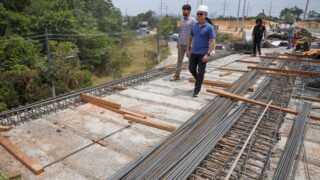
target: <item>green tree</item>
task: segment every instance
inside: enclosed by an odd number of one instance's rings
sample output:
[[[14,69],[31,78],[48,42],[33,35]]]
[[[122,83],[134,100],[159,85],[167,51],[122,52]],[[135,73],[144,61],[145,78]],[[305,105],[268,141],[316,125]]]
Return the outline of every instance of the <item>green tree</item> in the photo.
[[[160,32],[160,34],[166,38],[168,38],[170,34],[172,34],[174,30],[174,26],[175,27],[171,20],[170,20],[169,16],[167,16],[163,17],[159,22]]]
[[[285,22],[289,23],[293,22],[294,18],[294,15],[291,13],[288,13],[284,14],[283,18],[285,21]]]
[[[16,65],[23,65],[31,69],[39,67],[44,63],[42,60],[39,45],[37,42],[29,40],[25,40],[25,39],[19,36],[5,36],[7,37],[0,38],[1,43],[0,44],[0,69],[2,69],[2,71],[11,70]]]
[[[92,74],[88,71],[84,71],[80,70],[79,59],[77,53],[79,52],[78,48],[74,43],[70,42],[64,42],[50,41],[50,46],[52,50],[53,60],[53,67],[54,77],[56,84],[56,90],[57,94],[61,94],[73,90],[86,87],[92,85]],[[45,76],[48,78],[50,76]]]
[[[287,8],[283,9],[280,13],[280,18],[287,20],[288,20],[289,17],[291,17],[291,15],[298,20],[300,20],[300,17],[302,13],[303,15],[303,10],[301,9],[296,6],[292,7],[294,8]],[[293,21],[293,17],[292,19],[289,21]]]
[[[43,31],[47,27],[50,31],[63,33],[66,32],[73,32],[75,27],[75,19],[71,10],[68,9],[68,4],[66,0],[49,0],[51,1],[43,0],[32,0],[30,6],[25,7],[24,13],[28,15],[29,16],[31,20],[31,24],[30,25],[32,29],[34,32],[38,32]]]
[[[291,11],[294,16],[295,14],[295,18],[298,20],[301,20],[300,16],[302,15],[304,11],[296,6],[295,5],[292,9],[291,7]]]
[[[14,88],[13,88],[11,84],[5,81],[4,81],[3,77],[1,77],[0,86],[0,112],[11,108],[16,106],[20,103],[18,103],[18,99]]]
[[[155,26],[157,23],[157,19],[154,17],[155,13],[155,12],[150,10],[144,13],[141,13],[136,16],[132,17],[129,18],[128,26],[132,29],[137,29],[139,24],[139,22],[143,21],[147,21],[149,26]]]

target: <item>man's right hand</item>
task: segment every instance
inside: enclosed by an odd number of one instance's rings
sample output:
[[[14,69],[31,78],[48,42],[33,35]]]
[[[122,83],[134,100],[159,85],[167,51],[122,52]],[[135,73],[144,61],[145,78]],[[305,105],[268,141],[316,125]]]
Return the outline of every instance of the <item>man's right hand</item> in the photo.
[[[179,46],[178,42],[176,45],[176,48],[180,47]]]

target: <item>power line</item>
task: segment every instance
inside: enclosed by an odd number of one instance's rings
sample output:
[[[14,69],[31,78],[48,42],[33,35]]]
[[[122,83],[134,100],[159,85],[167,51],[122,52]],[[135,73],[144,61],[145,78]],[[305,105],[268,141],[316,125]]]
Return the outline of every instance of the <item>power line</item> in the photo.
[[[55,84],[53,75],[51,65],[51,53],[50,48],[49,41],[47,33],[47,28],[45,28],[45,34],[46,42],[45,40],[46,44],[47,53],[48,63],[48,67],[49,77],[51,81],[51,85],[52,97],[55,97],[56,95],[55,88]]]
[[[248,0],[246,11],[247,9],[246,17],[248,17],[249,10],[250,8],[249,2]]]
[[[165,7],[165,3],[162,1],[164,0],[160,0],[159,9],[159,16],[162,17],[163,15],[163,10]]]
[[[243,7],[242,21],[242,24],[241,31],[245,30],[244,29],[244,19],[246,7],[246,0],[244,0]]]
[[[271,1],[271,2],[269,10],[269,16],[268,14],[269,18],[271,18],[272,6],[272,0]]]
[[[223,17],[225,17],[226,5],[227,4],[226,0],[224,0],[223,7]]]

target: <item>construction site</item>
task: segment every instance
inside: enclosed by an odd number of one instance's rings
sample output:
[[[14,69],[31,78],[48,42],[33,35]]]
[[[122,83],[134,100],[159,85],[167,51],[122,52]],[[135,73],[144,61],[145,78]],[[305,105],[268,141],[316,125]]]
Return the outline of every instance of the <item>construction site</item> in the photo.
[[[293,50],[288,48],[288,24],[265,21],[268,36],[262,44],[262,54],[252,57],[252,30],[256,20],[243,22],[242,32],[234,31],[236,21],[230,20],[211,21],[219,28],[219,32],[230,33],[230,38],[237,42],[226,42],[226,48],[216,49],[207,62],[201,91],[198,97],[192,96],[196,81],[188,69],[188,57],[184,58],[180,79],[175,81],[170,80],[176,69],[177,50],[175,41],[167,43],[172,53],[156,66],[146,71],[133,74],[129,73],[122,77],[48,98],[9,109],[0,112],[0,180],[15,180],[19,179],[34,180],[94,180],[111,179],[187,179],[191,180],[218,179],[226,180],[251,179],[283,180],[288,179],[320,179],[320,24],[300,22],[296,24],[298,36]],[[50,45],[46,29],[44,36],[48,51]],[[57,39],[68,35],[53,34]],[[115,47],[112,51],[121,51]],[[158,32],[150,31],[158,36]]]
[[[1,113],[0,165],[9,172],[19,171],[24,179],[195,179],[284,179],[288,177],[318,179],[320,172],[320,140],[320,110],[319,88],[308,88],[308,84],[320,76],[319,59],[288,54],[285,48],[264,48],[264,56],[253,58],[243,54],[217,53],[208,63],[203,90],[197,99],[190,96],[194,81],[185,67],[182,73],[182,79],[177,82],[169,81],[175,66],[168,66],[124,78],[94,87],[39,102]]]

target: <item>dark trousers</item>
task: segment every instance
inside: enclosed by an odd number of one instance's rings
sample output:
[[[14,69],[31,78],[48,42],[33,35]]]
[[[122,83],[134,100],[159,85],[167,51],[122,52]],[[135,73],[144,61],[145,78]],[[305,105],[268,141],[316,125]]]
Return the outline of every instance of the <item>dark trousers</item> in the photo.
[[[261,45],[262,39],[254,39],[253,42],[253,55],[256,55],[256,49],[258,46],[258,51],[260,55],[261,53]]]
[[[206,62],[203,62],[202,59],[204,55],[195,54],[191,54],[191,56],[189,62],[189,70],[191,74],[192,74],[195,79],[196,80],[195,85],[194,93],[197,94],[201,91],[201,88],[204,77],[206,66]]]

